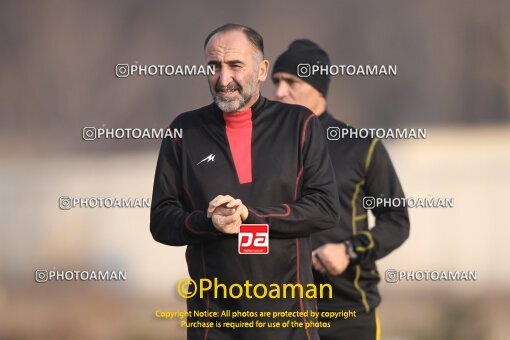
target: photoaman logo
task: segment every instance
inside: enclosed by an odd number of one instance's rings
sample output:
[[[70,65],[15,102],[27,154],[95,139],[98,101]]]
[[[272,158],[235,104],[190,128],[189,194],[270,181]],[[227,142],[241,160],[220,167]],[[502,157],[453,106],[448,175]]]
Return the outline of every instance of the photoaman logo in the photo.
[[[238,250],[239,254],[269,254],[269,225],[265,224],[242,224],[239,229],[238,244]]]
[[[208,294],[215,299],[239,299],[243,298],[250,299],[267,299],[295,298],[297,297],[302,298],[315,299],[332,298],[332,288],[331,284],[319,284],[309,283],[305,285],[298,283],[253,283],[248,280],[241,282],[222,283],[216,277],[211,279],[207,278],[201,278],[196,281],[190,278],[183,278],[177,284],[177,293],[183,298],[188,299],[196,296],[202,299]]]

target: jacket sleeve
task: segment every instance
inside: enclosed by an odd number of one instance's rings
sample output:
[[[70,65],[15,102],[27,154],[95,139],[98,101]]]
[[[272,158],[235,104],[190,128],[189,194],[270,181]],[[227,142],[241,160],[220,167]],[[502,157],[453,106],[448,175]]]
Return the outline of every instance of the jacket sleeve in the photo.
[[[375,261],[387,255],[397,248],[408,238],[410,226],[407,207],[383,207],[375,206],[372,210],[375,217],[375,226],[368,231],[361,231],[352,237],[351,241],[358,256],[357,263],[366,263]],[[365,197],[384,198],[404,198],[405,196],[397,175],[387,151],[381,142],[376,139],[373,139],[366,157],[365,168],[365,180],[364,187]]]
[[[305,236],[315,232],[331,228],[338,224],[339,201],[333,169],[327,147],[325,136],[318,119],[312,113],[304,123],[300,145],[302,149],[303,164],[297,175],[294,201],[272,206],[260,207],[249,207],[249,214],[244,223],[268,224],[271,237],[280,238],[289,238]]]
[[[206,212],[198,210],[189,211],[185,209],[185,196],[187,192],[183,184],[181,169],[181,157],[182,149],[180,140],[175,138],[165,138],[162,142],[156,168],[151,205],[150,224],[150,230],[154,239],[159,242],[167,245],[176,246],[195,244],[221,237],[222,233],[216,230],[211,220],[206,216]]]

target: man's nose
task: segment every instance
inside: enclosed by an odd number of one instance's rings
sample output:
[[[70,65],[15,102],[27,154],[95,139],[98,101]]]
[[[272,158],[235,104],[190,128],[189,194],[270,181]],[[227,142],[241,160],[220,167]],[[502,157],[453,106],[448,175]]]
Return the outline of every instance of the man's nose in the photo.
[[[232,72],[226,68],[222,68],[218,71],[217,72],[219,73],[218,84],[222,86],[226,86],[233,81]]]
[[[275,91],[275,95],[277,99],[281,99],[287,96],[288,94],[288,88],[287,84],[284,83],[286,82],[280,81],[276,87]]]

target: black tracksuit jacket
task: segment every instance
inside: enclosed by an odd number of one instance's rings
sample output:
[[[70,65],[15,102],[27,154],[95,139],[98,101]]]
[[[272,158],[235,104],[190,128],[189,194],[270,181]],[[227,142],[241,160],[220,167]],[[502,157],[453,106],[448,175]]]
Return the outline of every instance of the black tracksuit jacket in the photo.
[[[314,270],[316,283],[329,283],[333,285],[333,299],[318,300],[319,310],[328,311],[352,309],[361,312],[366,312],[378,305],[381,300],[377,286],[380,278],[375,261],[387,255],[402,244],[409,236],[409,220],[407,207],[384,207],[372,209],[376,222],[375,226],[369,229],[367,215],[362,203],[364,196],[394,198],[401,198],[405,197],[398,178],[389,156],[380,140],[368,138],[341,138],[337,140],[328,140],[328,146],[336,177],[340,202],[340,227],[311,235],[314,249],[326,243],[338,243],[350,239],[358,256],[357,260],[350,263],[345,272],[338,276],[324,275]],[[334,118],[326,111],[318,117],[325,131],[330,127],[356,129]]]
[[[171,128],[182,128],[183,139],[163,139],[156,169],[152,200],[150,230],[155,240],[171,246],[187,246],[186,259],[190,276],[197,282],[201,278],[217,278],[220,283],[228,284],[245,282],[270,284],[299,283],[305,285],[314,282],[311,264],[311,234],[338,225],[339,199],[332,166],[328,153],[326,137],[318,118],[309,110],[301,106],[283,104],[260,97],[252,107],[252,137],[251,141],[252,179],[250,183],[240,184],[226,132],[226,124],[220,109],[214,104],[179,115],[171,124]],[[242,200],[250,212],[246,223],[267,223],[269,227],[269,255],[238,255],[238,236],[219,233],[205,214],[210,201],[219,194],[227,194]],[[317,310],[315,299],[214,299],[208,294],[201,300],[198,295],[187,300],[188,310],[210,310],[286,311]],[[188,328],[188,339],[317,339],[317,329],[264,328],[231,330],[212,328]],[[169,265],[180,259],[169,259]]]

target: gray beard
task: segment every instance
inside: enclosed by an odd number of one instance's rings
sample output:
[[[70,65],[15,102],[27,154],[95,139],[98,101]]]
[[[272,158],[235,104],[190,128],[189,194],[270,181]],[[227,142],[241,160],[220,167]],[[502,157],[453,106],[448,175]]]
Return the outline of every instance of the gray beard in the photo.
[[[241,98],[237,98],[232,100],[224,100],[218,95],[214,95],[214,101],[219,108],[224,112],[228,113],[237,111],[243,107],[244,106],[252,99],[253,95],[254,94],[248,94],[245,96],[241,94]]]
[[[243,92],[239,92],[240,94],[240,98],[236,98],[231,100],[223,100],[219,94],[214,93],[214,86],[210,87],[210,90],[214,101],[219,108],[224,112],[228,113],[237,111],[244,106],[253,98],[257,91],[257,85],[258,83],[256,79],[256,75],[258,74],[258,68],[254,73],[254,82],[248,86],[246,86]]]

